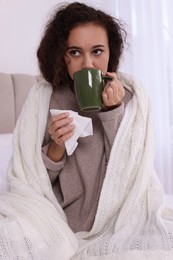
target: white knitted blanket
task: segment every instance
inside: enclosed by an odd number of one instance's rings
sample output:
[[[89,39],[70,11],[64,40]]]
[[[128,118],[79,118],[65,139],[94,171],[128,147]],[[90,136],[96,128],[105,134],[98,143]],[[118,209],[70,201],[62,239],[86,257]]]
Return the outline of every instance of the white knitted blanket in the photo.
[[[136,80],[129,76],[119,73],[119,77],[124,84],[133,94],[132,100],[127,104],[124,116],[113,145],[101,193],[97,212],[93,228],[88,232],[73,233],[68,226],[65,215],[53,193],[48,175],[42,160],[41,148],[45,130],[51,92],[51,86],[43,81],[32,88],[19,118],[14,132],[13,145],[14,152],[9,169],[9,177],[11,185],[11,191],[0,195],[0,260],[62,260],[71,259],[76,260],[80,259],[103,260],[173,260],[173,210],[164,208],[164,195],[160,184],[153,168],[153,161],[155,150],[153,125],[151,115],[151,109],[149,100],[144,90]]]

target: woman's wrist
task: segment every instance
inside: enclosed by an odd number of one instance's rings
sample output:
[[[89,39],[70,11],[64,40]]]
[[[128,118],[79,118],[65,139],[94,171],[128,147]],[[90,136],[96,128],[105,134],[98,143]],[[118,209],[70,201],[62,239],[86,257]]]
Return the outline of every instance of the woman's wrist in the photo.
[[[105,112],[110,111],[119,107],[122,103],[123,102],[119,102],[119,103],[113,106],[104,106],[101,111],[101,112]]]
[[[57,145],[53,140],[52,142],[49,146],[47,153],[47,156],[53,161],[57,162],[61,160],[65,152],[65,146],[61,146]]]

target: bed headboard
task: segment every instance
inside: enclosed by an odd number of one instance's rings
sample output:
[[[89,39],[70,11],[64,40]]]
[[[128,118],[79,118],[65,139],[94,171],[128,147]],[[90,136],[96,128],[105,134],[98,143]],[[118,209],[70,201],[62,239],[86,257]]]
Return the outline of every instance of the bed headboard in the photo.
[[[35,76],[27,74],[14,74],[0,73],[0,134],[5,133],[12,133],[17,119],[21,110],[23,104],[31,87],[37,82],[41,79],[37,76]]]

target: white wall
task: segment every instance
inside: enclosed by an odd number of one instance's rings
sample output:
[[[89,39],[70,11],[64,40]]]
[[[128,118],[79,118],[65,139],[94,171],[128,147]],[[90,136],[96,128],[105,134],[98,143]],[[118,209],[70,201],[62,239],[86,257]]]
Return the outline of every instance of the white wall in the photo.
[[[0,0],[0,30],[1,34],[0,41],[0,72],[16,72],[37,73],[37,63],[35,55],[42,29],[46,19],[49,9],[58,1],[54,0],[43,1],[39,0]]]
[[[52,0],[0,0],[0,72],[13,73],[20,73],[18,72],[38,74],[36,54],[37,48],[42,31],[51,11],[55,5],[64,1]],[[105,4],[105,0],[94,0],[94,6],[99,6],[101,9]],[[110,0],[109,5],[103,10],[108,11],[113,10],[114,0]],[[93,5],[93,0],[84,0],[79,2],[90,3]],[[67,2],[74,2],[72,1],[66,1]]]

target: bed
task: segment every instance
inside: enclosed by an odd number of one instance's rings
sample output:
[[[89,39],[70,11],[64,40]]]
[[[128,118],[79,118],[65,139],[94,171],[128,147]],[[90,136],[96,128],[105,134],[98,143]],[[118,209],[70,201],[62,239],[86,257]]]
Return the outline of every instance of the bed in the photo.
[[[6,176],[8,164],[12,153],[12,136],[13,130],[20,112],[23,104],[31,87],[41,79],[37,76],[35,76],[24,74],[14,74],[0,73],[0,193],[8,189],[8,184]]]
[[[8,189],[8,183],[6,175],[7,173],[8,164],[12,154],[12,135],[15,125],[23,104],[31,87],[41,79],[37,76],[26,74],[14,74],[0,73],[0,193]],[[166,195],[166,205],[173,208],[173,195]]]

